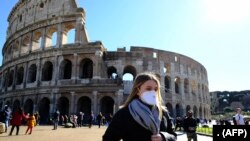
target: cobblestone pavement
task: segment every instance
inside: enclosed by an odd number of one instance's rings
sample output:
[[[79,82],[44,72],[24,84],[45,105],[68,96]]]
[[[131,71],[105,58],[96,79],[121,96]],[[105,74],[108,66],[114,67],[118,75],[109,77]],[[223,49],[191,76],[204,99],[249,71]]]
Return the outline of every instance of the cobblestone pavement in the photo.
[[[0,134],[0,141],[100,141],[102,140],[102,136],[106,129],[106,127],[104,127],[98,128],[97,126],[93,126],[92,128],[85,127],[79,128],[66,128],[60,127],[56,130],[52,130],[53,126],[36,126],[33,130],[32,134],[30,135],[25,135],[26,126],[21,126],[20,128],[19,135],[17,136],[15,135],[16,129],[14,129],[12,136],[8,136],[8,134],[4,133]],[[178,137],[177,141],[187,141],[186,134],[180,133],[182,132],[176,132],[178,133]],[[212,139],[213,138],[204,136],[198,135],[198,141],[212,141]],[[10,129],[10,127],[9,127],[8,132],[9,134]]]

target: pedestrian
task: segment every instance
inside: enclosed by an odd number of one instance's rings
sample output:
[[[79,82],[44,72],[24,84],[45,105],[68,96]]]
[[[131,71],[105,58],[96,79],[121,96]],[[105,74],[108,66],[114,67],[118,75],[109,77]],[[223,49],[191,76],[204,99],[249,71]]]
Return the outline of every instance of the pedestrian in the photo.
[[[37,111],[34,115],[36,120],[36,125],[34,126],[39,125],[40,116],[38,112]]]
[[[83,123],[83,118],[84,114],[81,112],[79,112],[78,116],[78,120],[77,121],[78,127],[82,127]]]
[[[102,123],[103,116],[101,112],[100,111],[96,118],[97,120],[98,126],[100,129],[100,127]]]
[[[9,136],[11,136],[14,129],[16,126],[16,135],[20,134],[19,133],[19,128],[22,123],[22,120],[26,118],[26,117],[22,109],[20,108],[22,107],[19,107],[13,112],[12,117],[11,122],[10,122],[12,126],[11,129],[10,134],[9,132]]]
[[[236,121],[236,125],[245,125],[244,117],[241,113],[241,108],[237,108],[236,111],[235,119]]]
[[[89,116],[88,122],[89,126],[89,128],[91,128],[93,123],[94,117],[93,110]]]
[[[9,107],[10,106],[6,105],[4,107],[3,115],[3,119],[5,126],[5,131],[7,134],[7,130],[9,126],[11,111],[10,113]]]
[[[29,134],[32,134],[33,127],[36,125],[36,121],[35,117],[33,113],[29,113],[31,114],[28,114],[27,121],[27,129],[25,133],[26,135],[28,132],[29,130]]]
[[[54,127],[53,125],[53,130],[57,130],[59,120],[60,114],[59,110],[56,109],[53,115],[53,123]]]
[[[106,118],[107,123],[105,124],[108,126],[112,120],[113,117],[112,114],[108,114],[108,116]]]
[[[193,141],[197,141],[197,136],[196,132],[197,124],[197,120],[193,117],[193,113],[190,109],[190,111],[188,111],[187,116],[188,117],[184,119],[184,131],[185,131],[187,135],[188,141],[191,141],[193,138]]]
[[[181,131],[182,125],[182,121],[181,117],[177,117],[176,120],[175,130],[176,132],[179,127],[179,131]]]
[[[167,110],[162,102],[160,90],[160,83],[157,76],[152,73],[142,73],[137,75],[135,79],[131,94],[128,97],[124,105],[122,105],[121,109],[116,112],[110,124],[106,130],[103,136],[103,141],[118,141],[122,139],[124,141],[176,141],[176,135],[173,130],[173,123],[169,115]]]

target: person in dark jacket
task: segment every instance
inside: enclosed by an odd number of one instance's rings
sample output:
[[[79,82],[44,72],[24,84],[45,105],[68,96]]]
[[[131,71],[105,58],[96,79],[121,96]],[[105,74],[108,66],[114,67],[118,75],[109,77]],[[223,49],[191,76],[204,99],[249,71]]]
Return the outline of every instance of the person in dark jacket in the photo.
[[[187,135],[188,141],[191,141],[193,138],[193,141],[197,141],[197,136],[196,131],[197,125],[197,121],[194,117],[193,119],[193,112],[190,110],[189,112],[188,110],[187,117],[188,118],[184,119],[184,131],[185,131]]]
[[[102,123],[101,124],[103,117],[103,116],[101,112],[97,115],[96,119],[98,124],[99,129],[100,127]]]
[[[9,126],[11,111],[10,113],[9,107],[10,106],[6,105],[4,107],[3,115],[4,113],[3,118],[3,120],[5,124],[5,131],[6,133]]]
[[[158,79],[155,74],[151,73],[141,73],[135,79],[131,94],[128,97],[125,103],[122,107],[114,116],[110,124],[106,130],[103,136],[103,141],[118,141],[122,139],[124,141],[176,141],[176,135],[174,131],[173,124],[167,110],[163,105],[161,96],[160,91],[160,83]]]

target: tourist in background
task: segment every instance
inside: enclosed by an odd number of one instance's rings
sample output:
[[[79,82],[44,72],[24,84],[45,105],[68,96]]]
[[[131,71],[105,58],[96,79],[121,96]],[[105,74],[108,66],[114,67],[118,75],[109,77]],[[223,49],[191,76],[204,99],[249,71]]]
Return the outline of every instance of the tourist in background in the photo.
[[[56,130],[57,129],[59,120],[60,114],[59,110],[56,109],[53,115],[53,126],[54,124],[53,128],[54,126],[53,130]]]
[[[98,126],[100,129],[100,127],[102,123],[103,116],[101,112],[100,111],[96,118],[97,120]]]
[[[89,128],[91,128],[94,120],[94,115],[93,110],[89,116],[88,122],[89,126]]]
[[[36,125],[36,121],[35,117],[33,113],[29,114],[28,113],[27,120],[27,129],[25,133],[26,135],[28,132],[29,130],[29,134],[32,134],[33,127]]]
[[[11,136],[14,129],[16,126],[16,135],[20,134],[19,133],[19,128],[22,123],[22,120],[26,118],[25,114],[24,113],[21,108],[22,107],[19,107],[13,112],[12,117],[10,124],[12,125],[11,130],[9,134],[9,136]]]
[[[241,113],[241,108],[237,108],[236,110],[235,121],[236,119],[236,124],[239,125],[245,125],[244,117]]]
[[[197,120],[193,117],[193,113],[190,109],[190,111],[188,111],[187,116],[188,117],[184,119],[184,131],[185,131],[187,135],[188,141],[191,141],[193,138],[193,141],[197,141],[197,136],[196,132],[197,124]]]
[[[4,107],[3,115],[3,119],[5,126],[5,131],[6,133],[9,126],[11,111],[10,113],[9,107],[10,106],[6,105]]]

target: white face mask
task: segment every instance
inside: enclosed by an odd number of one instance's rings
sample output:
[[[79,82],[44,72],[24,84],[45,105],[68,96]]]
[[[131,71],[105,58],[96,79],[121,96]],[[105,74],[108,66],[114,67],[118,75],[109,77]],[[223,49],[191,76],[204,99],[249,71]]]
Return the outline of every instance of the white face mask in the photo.
[[[157,96],[156,98],[157,94],[154,90],[150,91],[146,91],[144,92],[140,95],[140,99],[147,104],[148,104],[153,106],[157,104]]]

